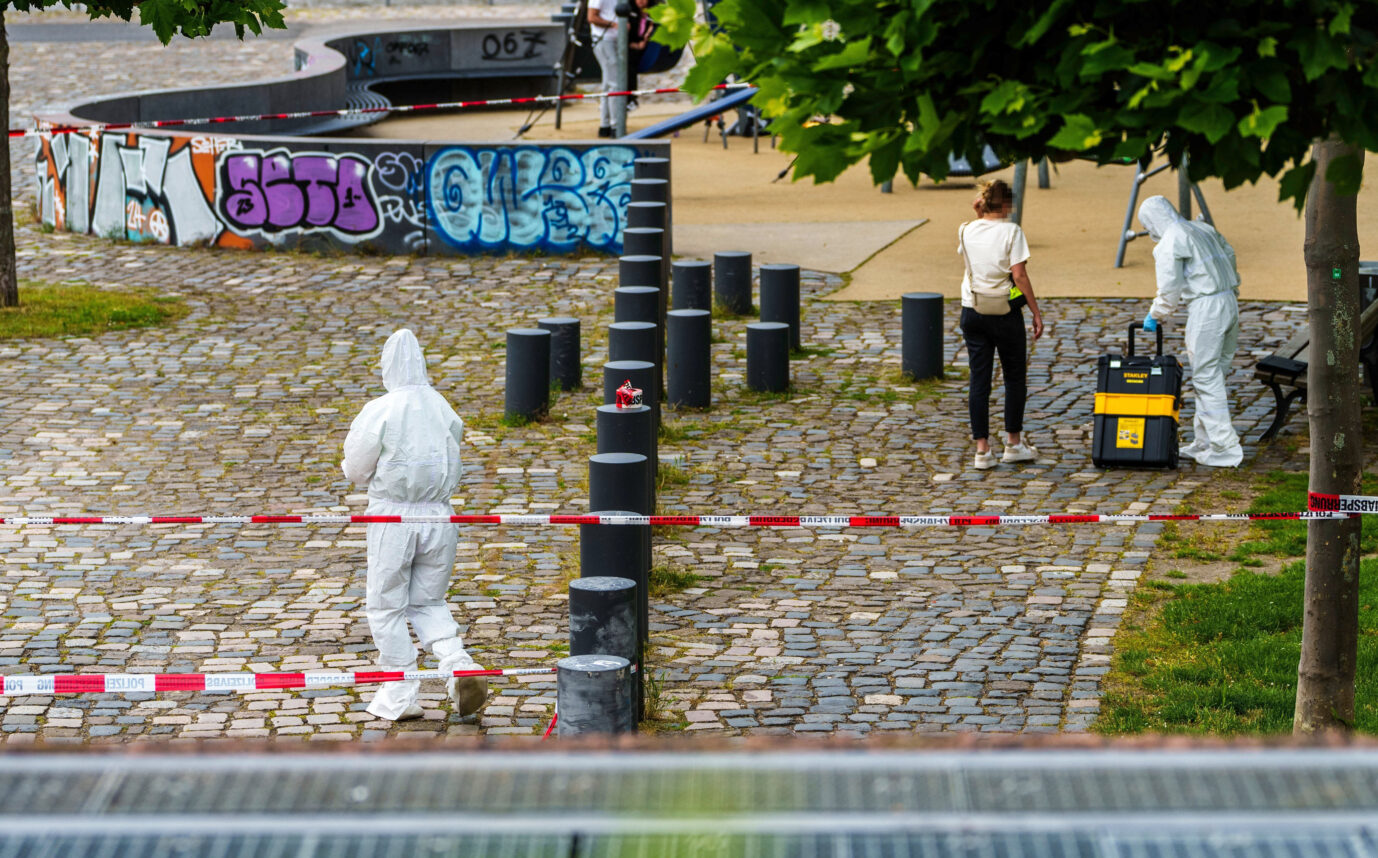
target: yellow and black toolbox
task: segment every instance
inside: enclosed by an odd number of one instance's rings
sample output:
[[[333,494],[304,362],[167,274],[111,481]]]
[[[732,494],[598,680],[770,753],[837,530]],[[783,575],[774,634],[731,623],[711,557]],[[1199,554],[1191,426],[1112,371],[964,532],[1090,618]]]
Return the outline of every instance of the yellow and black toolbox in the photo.
[[[1182,395],[1183,371],[1176,357],[1163,355],[1163,328],[1157,327],[1157,357],[1135,356],[1134,338],[1138,323],[1128,327],[1128,347],[1125,355],[1109,354],[1099,357],[1094,411],[1093,462],[1097,467],[1129,467],[1176,468],[1178,461],[1178,426]]]

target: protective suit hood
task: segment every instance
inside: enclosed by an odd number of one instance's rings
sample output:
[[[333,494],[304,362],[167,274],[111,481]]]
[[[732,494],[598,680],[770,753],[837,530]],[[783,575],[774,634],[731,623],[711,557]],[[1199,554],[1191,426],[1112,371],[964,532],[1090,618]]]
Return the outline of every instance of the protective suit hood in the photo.
[[[1160,195],[1155,195],[1144,201],[1139,208],[1138,217],[1141,223],[1155,242],[1161,240],[1169,227],[1174,224],[1185,220],[1166,198]]]
[[[385,343],[381,357],[381,375],[386,389],[390,392],[406,387],[417,386],[429,386],[430,382],[426,372],[424,355],[416,337],[409,329],[403,328],[394,332]]]

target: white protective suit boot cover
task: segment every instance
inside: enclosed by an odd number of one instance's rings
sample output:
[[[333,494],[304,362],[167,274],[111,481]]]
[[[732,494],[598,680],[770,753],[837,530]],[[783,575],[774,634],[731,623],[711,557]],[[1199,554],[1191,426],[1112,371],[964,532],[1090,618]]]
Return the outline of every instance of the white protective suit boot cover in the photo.
[[[393,721],[416,716],[407,710],[418,706],[419,680],[405,680],[393,682],[380,683],[366,711],[375,717]],[[384,671],[414,671],[418,668],[415,662],[405,665],[388,664],[380,661],[377,666]]]
[[[1191,446],[1199,449],[1192,456],[1199,464],[1216,467],[1235,467],[1242,463],[1243,453],[1238,436],[1232,425],[1225,380],[1237,347],[1238,325],[1237,299],[1231,290],[1193,299],[1189,305],[1185,337],[1187,353],[1192,370],[1192,386],[1195,392],[1194,440]]]
[[[462,716],[468,716],[480,710],[487,697],[487,677],[451,677],[447,682],[447,691],[458,713]],[[439,660],[439,670],[446,672],[457,670],[479,670],[484,669],[474,661],[464,648],[459,636],[436,641],[431,649]]]

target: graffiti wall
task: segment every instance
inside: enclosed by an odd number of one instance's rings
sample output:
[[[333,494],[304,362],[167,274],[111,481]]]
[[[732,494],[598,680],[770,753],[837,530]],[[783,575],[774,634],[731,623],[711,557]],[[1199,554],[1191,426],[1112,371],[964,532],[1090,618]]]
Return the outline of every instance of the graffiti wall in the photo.
[[[455,145],[318,143],[308,140],[259,149],[265,141],[212,136],[180,136],[90,132],[45,138],[36,156],[37,195],[42,222],[56,229],[163,244],[236,247],[321,245],[384,252],[469,254],[536,250],[553,253],[620,252],[635,157],[663,153],[664,145]]]

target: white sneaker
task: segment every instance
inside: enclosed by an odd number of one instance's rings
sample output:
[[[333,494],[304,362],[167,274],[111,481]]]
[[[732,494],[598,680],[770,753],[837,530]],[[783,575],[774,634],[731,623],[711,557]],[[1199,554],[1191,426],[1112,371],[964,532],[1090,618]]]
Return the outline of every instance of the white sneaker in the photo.
[[[1007,463],[1027,462],[1036,460],[1037,450],[1031,445],[1022,444],[1007,445],[1004,449],[1001,461]]]
[[[978,451],[975,455],[974,463],[974,467],[979,470],[987,470],[995,467],[997,463],[994,453],[990,451],[982,452]]]
[[[482,676],[452,677],[446,681],[447,691],[459,715],[463,717],[473,714],[481,709],[486,700],[488,688],[487,678]],[[445,660],[439,668],[444,671],[465,670],[484,670],[466,653],[462,653],[456,658]]]

